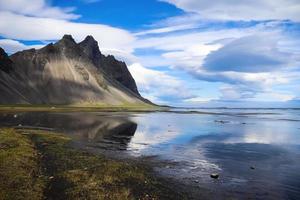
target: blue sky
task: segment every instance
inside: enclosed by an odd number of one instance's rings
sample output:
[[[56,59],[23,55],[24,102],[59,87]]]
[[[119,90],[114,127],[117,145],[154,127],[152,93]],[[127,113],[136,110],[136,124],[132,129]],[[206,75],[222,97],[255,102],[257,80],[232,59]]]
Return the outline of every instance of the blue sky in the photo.
[[[142,95],[157,103],[184,106],[193,106],[226,105],[233,102],[256,105],[260,102],[264,105],[273,105],[300,99],[300,2],[296,0],[280,0],[274,1],[264,0],[232,1],[217,0],[213,1],[195,0],[90,0],[59,1],[32,0],[30,4],[25,0],[0,1],[0,45],[10,54],[20,50],[31,48],[38,48],[50,42],[58,40],[65,34],[72,34],[76,41],[81,41],[87,35],[93,35],[98,42],[102,53],[115,55],[119,60],[124,60],[135,79]]]

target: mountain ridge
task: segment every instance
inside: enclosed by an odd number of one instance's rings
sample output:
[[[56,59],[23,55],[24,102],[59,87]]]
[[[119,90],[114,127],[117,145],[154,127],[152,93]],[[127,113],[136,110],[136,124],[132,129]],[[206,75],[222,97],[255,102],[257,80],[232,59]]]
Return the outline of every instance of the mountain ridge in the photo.
[[[71,35],[64,35],[61,40],[55,43],[51,43],[39,49],[30,49],[18,52],[8,56],[0,46],[0,104],[68,104],[91,105],[142,105],[153,104],[139,94],[136,84],[125,63],[116,59],[110,55],[106,56],[102,54],[99,48],[98,43],[92,36],[88,36],[82,41],[77,44]]]

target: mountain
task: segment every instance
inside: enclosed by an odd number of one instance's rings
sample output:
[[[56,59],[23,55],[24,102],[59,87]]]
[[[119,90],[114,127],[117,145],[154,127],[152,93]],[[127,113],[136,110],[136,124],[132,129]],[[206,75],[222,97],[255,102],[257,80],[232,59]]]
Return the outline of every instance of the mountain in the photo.
[[[87,36],[81,43],[76,43],[71,35],[64,35],[62,39],[53,44],[51,43],[40,49],[32,49],[21,51],[9,56],[5,52],[1,47],[0,50],[0,104],[49,104],[104,105],[139,105],[150,104],[152,103],[145,99],[139,94],[136,84],[125,63],[117,60],[112,55],[106,56],[101,54],[97,41],[91,36]]]

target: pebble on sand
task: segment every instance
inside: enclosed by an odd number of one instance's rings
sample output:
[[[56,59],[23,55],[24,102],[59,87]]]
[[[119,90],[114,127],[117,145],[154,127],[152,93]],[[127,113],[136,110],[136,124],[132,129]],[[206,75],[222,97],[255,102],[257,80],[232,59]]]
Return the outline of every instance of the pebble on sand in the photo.
[[[219,120],[214,120],[215,123],[219,123],[224,124],[229,123],[229,121]]]
[[[211,178],[218,179],[219,178],[219,174],[215,173],[214,173],[210,175]]]

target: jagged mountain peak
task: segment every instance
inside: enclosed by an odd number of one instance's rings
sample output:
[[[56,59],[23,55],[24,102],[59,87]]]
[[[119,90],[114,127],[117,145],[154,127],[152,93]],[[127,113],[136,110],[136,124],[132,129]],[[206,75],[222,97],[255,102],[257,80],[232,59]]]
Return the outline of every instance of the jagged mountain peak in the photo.
[[[97,41],[91,36],[87,36],[81,43],[76,43],[71,35],[65,35],[54,44],[51,43],[40,49],[34,49],[21,51],[9,56],[5,53],[3,49],[0,49],[0,62],[1,70],[10,73],[0,73],[0,80],[3,80],[0,84],[0,103],[18,103],[41,104],[107,104],[111,105],[130,104],[148,104],[149,102],[140,96],[136,84],[125,63],[117,60],[112,56],[105,56],[101,53]]]
[[[6,52],[0,47],[0,70],[5,71],[3,72],[9,73],[12,69],[12,62],[9,58]]]
[[[136,84],[133,78],[127,68],[126,64],[123,62],[118,60],[112,55],[104,56],[106,55],[101,54],[101,52],[99,48],[98,43],[93,37],[89,35],[81,42],[77,44],[82,48],[84,52],[97,68],[101,69],[110,77],[120,83],[134,93],[139,96],[140,96],[139,92],[138,92]]]
[[[7,55],[4,49],[0,47],[0,56],[5,55]]]
[[[69,41],[73,43],[76,43],[73,37],[71,37],[73,36],[69,34],[65,34],[60,41]]]
[[[84,40],[81,42],[93,43],[97,43],[98,45],[98,43],[94,38],[93,36],[89,35],[87,36],[86,36]]]
[[[8,56],[4,49],[0,47],[0,58],[1,60],[7,58],[8,58]]]
[[[72,35],[67,35],[67,34],[63,36],[62,39],[61,39],[54,44],[54,45],[63,47],[67,47],[74,48],[77,44],[73,38]]]
[[[89,35],[83,41],[77,44],[83,49],[83,50],[85,54],[89,57],[96,66],[100,64],[101,57],[101,53],[99,48],[98,43],[93,37]]]
[[[96,56],[96,54],[101,54],[98,43],[92,36],[88,35],[83,41],[78,44],[81,48],[82,47],[87,54],[88,55],[90,55],[92,53],[93,56]]]

